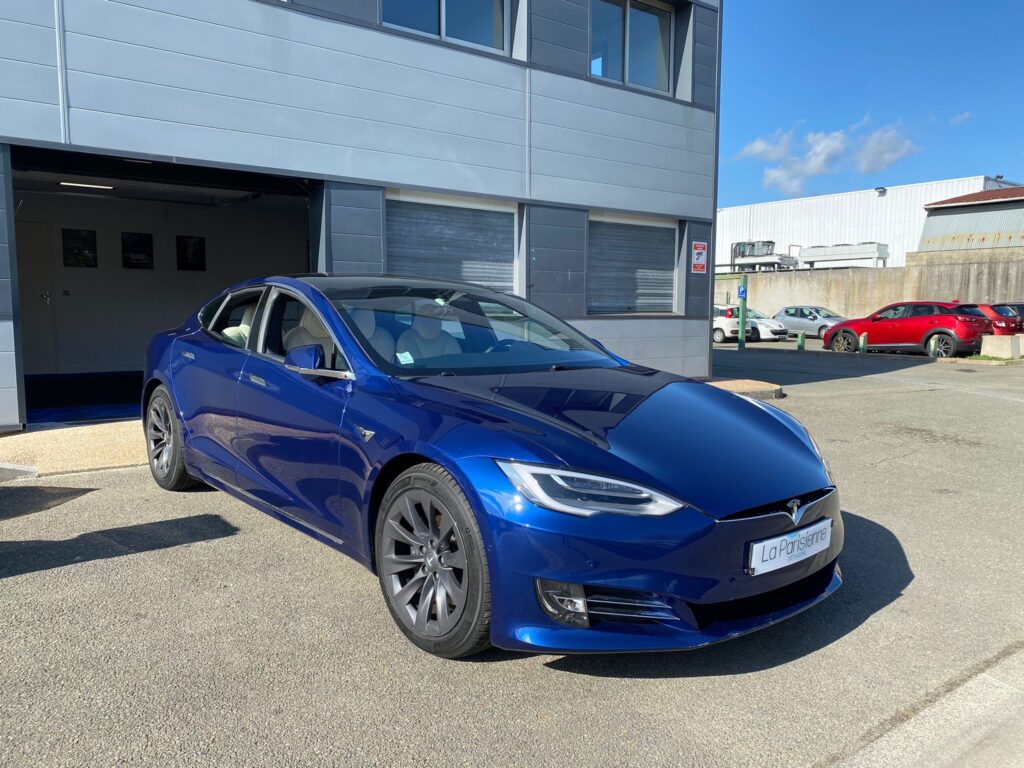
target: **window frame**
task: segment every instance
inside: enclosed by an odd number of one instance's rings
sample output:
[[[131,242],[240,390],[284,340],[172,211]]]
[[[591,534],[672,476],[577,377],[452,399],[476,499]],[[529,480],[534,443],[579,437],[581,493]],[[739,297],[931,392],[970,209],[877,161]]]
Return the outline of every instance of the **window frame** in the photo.
[[[676,84],[675,69],[675,59],[677,8],[661,0],[623,0],[623,23],[622,44],[623,60],[622,64],[623,76],[621,80],[600,75],[594,75],[591,70],[593,50],[593,5],[590,6],[588,26],[587,78],[600,82],[607,83],[673,98]],[[630,42],[629,38],[630,26],[630,12],[635,3],[652,7],[669,13],[668,85],[665,90],[630,82],[629,75]]]
[[[380,6],[380,24],[385,29],[399,31],[428,40],[438,41],[457,46],[463,46],[476,50],[506,57],[511,57],[512,34],[510,29],[512,0],[502,0],[503,28],[502,48],[484,45],[456,37],[448,36],[446,28],[446,7],[448,0],[437,0],[439,12],[439,34],[435,34],[389,22],[384,20],[384,5],[389,0],[382,0]]]
[[[221,300],[220,305],[208,326],[202,328],[203,332],[219,343],[230,348],[243,352],[248,351],[251,344],[252,333],[246,345],[240,346],[231,342],[220,332],[213,329],[221,319],[221,315],[234,298],[250,294],[257,294],[256,310],[254,316],[254,326],[261,322],[262,307],[267,286],[260,285],[244,288],[226,293]]]
[[[303,307],[313,312],[328,333],[335,347],[338,357],[345,365],[344,369],[334,368],[330,370],[348,373],[355,379],[355,374],[348,356],[340,343],[337,335],[327,322],[322,312],[297,292],[287,287],[272,284],[267,286],[268,290],[265,297],[261,301],[261,305],[258,316],[258,328],[255,337],[255,343],[250,350],[255,356],[277,363],[284,367],[285,357],[264,351],[266,339],[266,333],[272,304],[281,294],[299,302]]]

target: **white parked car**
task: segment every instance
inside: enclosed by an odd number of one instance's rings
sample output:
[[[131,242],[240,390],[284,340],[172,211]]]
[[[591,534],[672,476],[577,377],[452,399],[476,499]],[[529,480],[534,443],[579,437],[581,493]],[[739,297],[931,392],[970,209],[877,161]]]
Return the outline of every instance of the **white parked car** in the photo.
[[[739,336],[739,306],[728,306],[714,305],[713,337],[714,343],[721,343],[730,340],[738,340]],[[752,324],[748,319],[746,329],[745,338],[750,340],[752,332]]]
[[[784,324],[755,309],[747,307],[747,315],[752,325],[750,341],[782,341],[787,339],[789,332]]]

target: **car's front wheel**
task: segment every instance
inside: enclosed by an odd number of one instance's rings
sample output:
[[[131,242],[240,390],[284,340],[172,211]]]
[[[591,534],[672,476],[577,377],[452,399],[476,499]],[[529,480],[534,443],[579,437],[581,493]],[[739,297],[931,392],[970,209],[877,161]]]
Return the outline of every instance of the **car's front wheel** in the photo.
[[[849,353],[856,352],[858,345],[857,338],[853,333],[846,331],[841,331],[836,334],[832,340],[831,347],[834,352]]]
[[[154,479],[162,488],[173,491],[182,491],[198,485],[198,481],[189,475],[185,467],[181,426],[169,393],[165,387],[161,385],[154,390],[147,404],[144,426],[146,438],[148,461]]]
[[[758,328],[752,328],[750,334],[750,340],[753,342],[757,342],[761,341],[761,337],[760,332]]]
[[[385,494],[376,523],[375,548],[378,577],[389,611],[403,633],[421,649],[444,658],[457,658],[472,655],[489,647],[491,600],[490,579],[481,533],[470,504],[453,476],[439,465],[426,463],[410,468],[396,478]]]
[[[817,334],[819,339],[824,339],[826,334],[828,330],[828,326],[823,325],[818,329]]]
[[[715,343],[724,343],[726,338],[724,330],[720,328],[715,328],[713,334],[713,339]]]

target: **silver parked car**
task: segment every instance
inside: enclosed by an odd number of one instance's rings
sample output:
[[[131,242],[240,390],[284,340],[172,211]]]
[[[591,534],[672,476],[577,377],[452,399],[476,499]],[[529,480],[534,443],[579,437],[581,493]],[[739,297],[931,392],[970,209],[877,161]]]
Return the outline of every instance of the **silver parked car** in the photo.
[[[785,307],[776,314],[774,319],[782,323],[790,334],[797,334],[802,331],[806,334],[823,338],[826,331],[832,326],[847,319],[826,308],[818,306],[801,305]]]

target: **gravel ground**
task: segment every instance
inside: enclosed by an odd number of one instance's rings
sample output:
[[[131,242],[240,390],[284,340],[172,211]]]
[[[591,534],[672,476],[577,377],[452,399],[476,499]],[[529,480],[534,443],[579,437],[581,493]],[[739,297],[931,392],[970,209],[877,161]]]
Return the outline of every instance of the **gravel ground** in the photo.
[[[814,766],[854,764],[935,707],[1015,657],[1024,641],[1024,604],[1017,565],[1024,540],[1020,519],[1024,485],[1024,368],[971,369],[913,361],[740,353],[716,351],[716,375],[770,380],[783,384],[789,396],[777,403],[808,424],[830,461],[847,511],[846,585],[828,602],[775,628],[699,652],[640,656],[530,656],[494,651],[474,661],[437,660],[414,649],[391,623],[372,575],[340,554],[218,492],[165,493],[142,467],[8,482],[0,491],[0,766],[149,765],[375,765]],[[944,737],[940,719],[926,721],[903,750]],[[1016,741],[1002,728],[1000,738],[977,746],[988,755],[1014,755]],[[747,460],[737,434],[737,483]],[[998,678],[1013,690],[1024,676]]]

